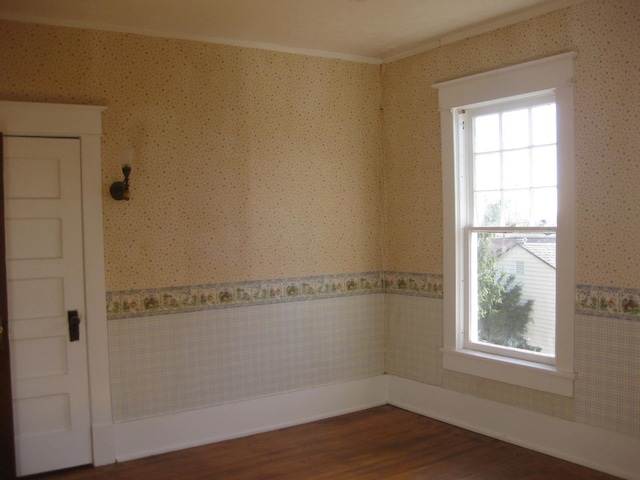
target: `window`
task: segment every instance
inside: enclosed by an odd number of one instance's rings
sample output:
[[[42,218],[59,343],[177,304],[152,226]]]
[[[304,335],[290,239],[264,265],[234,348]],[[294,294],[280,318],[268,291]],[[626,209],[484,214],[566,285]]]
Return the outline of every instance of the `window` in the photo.
[[[464,329],[465,348],[553,365],[555,354],[555,296],[556,270],[536,254],[543,251],[554,265],[556,253],[557,191],[556,115],[554,95],[545,92],[514,100],[501,100],[481,106],[460,108],[453,113],[458,119],[459,136],[464,145],[458,153],[458,162],[466,180],[461,188],[467,190],[466,203],[459,206],[465,247],[460,256],[467,266],[462,280],[467,286],[463,294],[467,313]],[[524,260],[517,260],[529,256],[539,264],[535,274],[524,280]],[[515,259],[516,271],[510,265]]]
[[[445,319],[443,362],[445,368],[492,379],[569,396],[573,395],[573,292],[574,288],[573,137],[573,52],[549,58],[435,85],[439,91],[442,127],[444,214]]]

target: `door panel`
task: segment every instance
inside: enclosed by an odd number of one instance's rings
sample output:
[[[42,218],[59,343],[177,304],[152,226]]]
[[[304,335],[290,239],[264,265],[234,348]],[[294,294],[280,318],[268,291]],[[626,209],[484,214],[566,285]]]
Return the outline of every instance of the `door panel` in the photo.
[[[37,397],[15,401],[20,406],[17,409],[18,420],[22,427],[21,435],[39,435],[43,433],[54,433],[68,431],[71,427],[69,396],[65,394],[56,394]]]
[[[5,197],[12,198],[27,199],[31,198],[40,199],[60,199],[60,159],[48,156],[49,152],[44,151],[42,157],[32,157],[23,155],[14,157],[9,161],[5,160],[5,179],[9,180],[5,186]],[[14,139],[7,139],[8,142],[22,141],[30,141],[35,139]],[[66,139],[50,139],[56,141]],[[37,177],[33,174],[38,171]]]
[[[64,336],[48,336],[41,338],[34,338],[15,341],[16,376],[21,379],[25,379],[67,374],[66,339]]]
[[[7,257],[17,260],[42,259],[62,258],[62,239],[61,224],[59,219],[14,219],[12,220],[6,220],[5,225],[9,242],[6,246],[6,253]],[[27,243],[18,241],[20,238],[24,238],[31,235],[31,241]]]
[[[92,462],[87,366],[86,329],[84,322],[84,296],[80,161],[80,143],[78,139],[21,138],[5,138],[5,212],[7,281],[16,455],[18,475],[26,475],[84,464]],[[67,314],[68,310],[77,310],[82,321],[79,341],[70,342]]]

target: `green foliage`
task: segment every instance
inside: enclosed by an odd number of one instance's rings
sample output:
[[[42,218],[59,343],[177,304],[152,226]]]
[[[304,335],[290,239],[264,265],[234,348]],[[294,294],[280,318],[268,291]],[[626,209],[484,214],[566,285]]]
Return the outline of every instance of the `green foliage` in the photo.
[[[533,300],[528,300],[522,304],[522,284],[515,284],[515,276],[507,274],[503,271],[498,271],[496,267],[496,257],[489,234],[480,234],[478,240],[478,340],[493,344],[528,350],[541,351],[539,347],[529,345],[526,339],[527,326],[531,321],[531,315],[533,308]]]

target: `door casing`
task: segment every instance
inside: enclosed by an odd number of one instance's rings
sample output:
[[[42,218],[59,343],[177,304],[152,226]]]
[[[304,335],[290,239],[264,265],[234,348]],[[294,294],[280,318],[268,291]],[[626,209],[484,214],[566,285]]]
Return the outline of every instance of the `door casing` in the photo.
[[[13,410],[13,401],[10,356],[8,334],[8,306],[7,277],[5,247],[4,200],[4,141],[3,133],[0,131],[0,211],[2,218],[0,222],[0,329],[0,386],[0,450],[3,455],[0,459],[0,478],[12,478],[16,476],[17,467],[15,453]]]
[[[106,311],[106,291],[104,257],[101,151],[102,113],[107,107],[21,102],[0,101],[0,130],[7,136],[37,136],[79,138],[81,147],[83,233],[85,253],[84,267],[87,344],[89,367],[93,461],[94,465],[103,465],[115,462],[114,428],[112,418],[109,373],[108,338]]]

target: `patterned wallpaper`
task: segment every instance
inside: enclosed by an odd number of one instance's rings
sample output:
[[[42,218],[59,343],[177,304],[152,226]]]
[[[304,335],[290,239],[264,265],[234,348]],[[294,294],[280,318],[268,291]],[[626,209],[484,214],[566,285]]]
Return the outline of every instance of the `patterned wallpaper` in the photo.
[[[103,166],[105,238],[107,285],[109,291],[218,283],[381,270],[382,167],[379,66],[275,52],[143,36],[0,21],[0,53],[5,67],[0,71],[0,98],[10,100],[107,105],[104,115]],[[136,149],[131,176],[131,201],[115,202],[106,193],[111,182],[121,178],[118,153],[123,146]]]
[[[414,273],[384,272],[361,272],[363,273],[341,274],[218,284],[196,285],[158,289],[131,290],[107,293],[107,313],[109,319],[127,318],[174,313],[183,313],[224,308],[273,304],[381,293],[389,293],[436,298],[442,298],[443,290],[442,277],[437,275]]]

